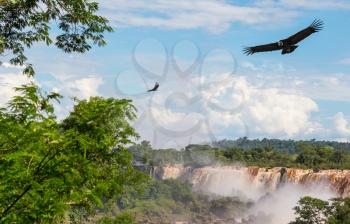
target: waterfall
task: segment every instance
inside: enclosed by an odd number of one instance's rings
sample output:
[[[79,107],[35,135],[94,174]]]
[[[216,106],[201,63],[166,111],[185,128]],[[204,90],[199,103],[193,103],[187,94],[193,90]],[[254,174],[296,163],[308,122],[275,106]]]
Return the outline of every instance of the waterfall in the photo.
[[[343,197],[350,196],[350,170],[323,170],[316,172],[310,169],[288,168],[277,167],[273,168],[246,167],[240,166],[208,166],[196,168],[188,167],[180,164],[155,167],[152,176],[162,179],[167,179],[172,178],[185,180],[190,182],[195,190],[204,191],[211,193],[219,194],[225,196],[245,196],[250,199],[257,200],[267,194],[276,191],[281,185],[290,184],[305,186],[320,185],[328,187],[338,195]]]

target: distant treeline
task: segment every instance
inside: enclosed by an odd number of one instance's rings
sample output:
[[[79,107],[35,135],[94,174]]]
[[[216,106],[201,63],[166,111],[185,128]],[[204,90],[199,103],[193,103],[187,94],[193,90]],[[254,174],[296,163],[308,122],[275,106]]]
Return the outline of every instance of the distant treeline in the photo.
[[[218,141],[212,143],[213,146],[221,148],[228,148],[237,147],[243,149],[268,148],[280,151],[293,153],[297,152],[300,148],[300,144],[310,144],[316,147],[331,147],[336,150],[343,150],[350,151],[350,142],[323,141],[316,141],[315,139],[307,140],[291,140],[269,139],[264,138],[263,140],[257,139],[248,139],[247,137],[243,137],[236,140],[226,140],[226,139]]]
[[[272,167],[288,167],[311,168],[316,170],[321,169],[350,169],[350,150],[344,148],[346,143],[342,143],[328,142],[310,141],[291,141],[289,150],[282,150],[282,145],[290,141],[276,140],[260,140],[249,140],[244,138],[234,141],[225,140],[213,143],[213,146],[207,145],[190,145],[180,150],[174,149],[152,149],[150,142],[144,141],[128,149],[134,154],[134,165],[146,165],[153,166],[169,164],[181,164],[195,166],[201,166],[210,165],[218,163],[226,165],[232,164],[237,162],[249,166]],[[331,143],[339,147],[334,147],[327,143]]]

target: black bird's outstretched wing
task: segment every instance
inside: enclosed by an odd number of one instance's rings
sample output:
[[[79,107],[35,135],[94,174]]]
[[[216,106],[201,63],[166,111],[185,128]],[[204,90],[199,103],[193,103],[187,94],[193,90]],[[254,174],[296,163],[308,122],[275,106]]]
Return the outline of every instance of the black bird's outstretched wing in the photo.
[[[312,34],[321,30],[322,30],[324,22],[321,20],[315,19],[312,24],[306,28],[287,38],[287,39],[284,40],[292,45],[293,45],[299,42]]]
[[[312,33],[319,32],[323,27],[323,21],[321,20],[315,19],[311,25],[304,29],[285,39],[275,43],[273,43],[251,47],[247,47],[243,50],[245,54],[250,55],[258,52],[262,52],[279,50],[283,49],[283,45],[291,46],[296,44],[312,34]]]
[[[281,50],[282,48],[283,47],[279,45],[277,41],[276,43],[272,43],[264,45],[262,45],[251,47],[247,47],[243,50],[245,54],[250,55],[259,52],[273,51],[277,50]]]
[[[158,89],[159,85],[159,84],[160,83],[156,82],[154,87],[146,92],[156,91]]]

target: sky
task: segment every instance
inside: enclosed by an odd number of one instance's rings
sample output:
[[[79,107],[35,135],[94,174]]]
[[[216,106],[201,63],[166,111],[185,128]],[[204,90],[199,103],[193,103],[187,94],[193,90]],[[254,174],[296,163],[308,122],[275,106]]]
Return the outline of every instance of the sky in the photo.
[[[55,105],[58,117],[62,119],[68,114],[73,105],[71,97],[75,96],[81,99],[97,96],[132,99],[138,110],[138,120],[131,122],[143,139],[151,141],[152,145],[159,148],[173,147],[180,148],[192,143],[201,143],[224,139],[234,139],[245,136],[253,138],[308,139],[350,141],[350,47],[348,40],[350,33],[348,26],[350,19],[350,2],[346,0],[217,0],[100,0],[100,13],[109,20],[116,32],[106,34],[107,46],[100,48],[96,46],[87,54],[65,54],[57,49],[38,44],[27,51],[29,61],[34,64],[37,74],[34,81],[46,91],[57,91],[66,97],[60,104]],[[302,41],[292,54],[283,55],[278,51],[245,56],[242,51],[243,47],[275,42],[285,38],[311,24],[314,19],[321,19],[324,23],[324,29]],[[12,66],[5,61],[0,68],[0,105],[4,105],[14,94],[13,87],[32,81],[21,74],[21,68]],[[158,91],[151,93],[146,92],[157,81],[161,84]]]

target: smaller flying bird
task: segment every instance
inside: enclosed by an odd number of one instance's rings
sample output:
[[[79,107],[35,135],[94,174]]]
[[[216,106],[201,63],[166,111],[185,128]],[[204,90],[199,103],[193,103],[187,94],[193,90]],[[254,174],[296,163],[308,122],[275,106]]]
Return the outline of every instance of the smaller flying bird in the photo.
[[[159,85],[159,84],[160,83],[156,82],[154,87],[146,92],[150,92],[155,91],[158,89]]]
[[[304,29],[287,38],[274,43],[273,43],[251,47],[247,47],[243,50],[245,54],[250,55],[259,52],[265,52],[269,51],[282,50],[281,54],[287,54],[293,52],[298,46],[296,44],[312,34],[321,30],[322,30],[323,26],[323,21],[315,19],[311,25]]]

